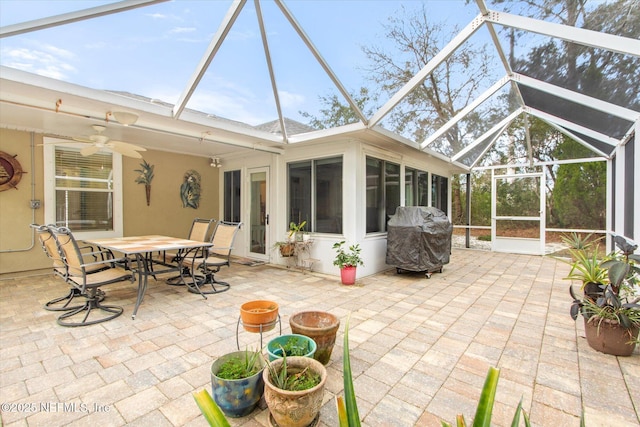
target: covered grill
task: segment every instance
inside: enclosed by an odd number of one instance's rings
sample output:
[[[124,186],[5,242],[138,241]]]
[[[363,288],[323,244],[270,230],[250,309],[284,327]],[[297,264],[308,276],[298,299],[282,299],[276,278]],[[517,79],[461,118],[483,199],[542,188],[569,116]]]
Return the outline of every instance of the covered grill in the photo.
[[[444,212],[436,208],[430,207],[398,207],[395,214],[389,219],[388,224],[386,263],[395,266],[399,274],[403,270],[418,272],[424,272],[428,279],[433,272],[442,272],[442,266],[449,263],[451,251],[451,241],[453,226]]]

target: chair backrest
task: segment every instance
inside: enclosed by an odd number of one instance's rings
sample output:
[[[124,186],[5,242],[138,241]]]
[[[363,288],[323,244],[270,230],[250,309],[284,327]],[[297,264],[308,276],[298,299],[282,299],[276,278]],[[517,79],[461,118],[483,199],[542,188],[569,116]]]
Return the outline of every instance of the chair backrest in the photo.
[[[237,223],[224,221],[219,221],[216,225],[211,241],[213,245],[209,250],[209,254],[211,254],[223,257],[229,257],[233,248],[234,241],[242,223],[240,222]]]
[[[215,223],[215,219],[205,219],[195,218],[192,224],[188,239],[191,240],[206,242],[208,237],[211,225]]]
[[[84,263],[82,255],[77,243],[70,229],[63,227],[55,227],[51,226],[49,228],[55,237],[60,252],[67,268],[69,276],[75,276],[77,277],[85,275],[85,270],[82,264]]]
[[[45,225],[31,224],[30,227],[34,229],[43,250],[47,256],[52,260],[54,272],[62,277],[66,277],[67,272],[65,263],[60,254],[55,237],[52,233],[49,227]]]

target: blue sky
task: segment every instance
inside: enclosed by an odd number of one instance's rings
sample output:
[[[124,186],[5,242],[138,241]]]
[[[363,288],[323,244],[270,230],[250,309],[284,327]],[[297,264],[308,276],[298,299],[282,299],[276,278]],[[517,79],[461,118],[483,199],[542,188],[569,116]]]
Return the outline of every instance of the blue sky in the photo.
[[[0,63],[55,78],[94,88],[126,91],[171,103],[176,102],[231,4],[228,0],[206,1],[179,0],[0,40]],[[248,1],[233,28],[188,105],[190,108],[255,125],[277,118],[253,3]],[[354,91],[367,83],[363,78],[367,64],[360,46],[377,46],[391,50],[393,46],[385,39],[382,25],[390,16],[404,13],[401,8],[411,11],[421,6],[419,1],[383,1],[296,0],[284,2],[320,52],[348,90]],[[315,112],[319,109],[318,97],[337,92],[274,3],[263,2],[263,12],[280,95],[285,116],[303,121],[297,111]],[[0,26],[100,5],[109,2],[81,1],[0,0]],[[479,13],[474,1],[468,5],[458,0],[424,1],[434,22],[445,22],[454,37],[453,26],[464,27]]]

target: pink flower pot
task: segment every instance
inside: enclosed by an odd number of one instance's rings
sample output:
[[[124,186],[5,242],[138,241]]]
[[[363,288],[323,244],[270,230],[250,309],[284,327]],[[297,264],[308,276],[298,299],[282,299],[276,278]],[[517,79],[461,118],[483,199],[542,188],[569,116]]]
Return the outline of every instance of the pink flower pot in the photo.
[[[347,285],[352,285],[355,283],[356,277],[356,267],[354,266],[346,266],[341,269],[341,278],[342,284]]]

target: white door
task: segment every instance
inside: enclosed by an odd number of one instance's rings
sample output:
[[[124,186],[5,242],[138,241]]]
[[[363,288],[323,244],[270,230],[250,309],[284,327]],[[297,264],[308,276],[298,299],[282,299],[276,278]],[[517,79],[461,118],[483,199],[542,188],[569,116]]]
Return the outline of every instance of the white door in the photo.
[[[494,175],[492,181],[492,251],[502,252],[543,255],[545,244],[545,175],[540,173]]]
[[[248,169],[249,201],[249,256],[257,259],[268,260],[269,256],[269,243],[268,239],[269,211],[268,207],[269,193],[269,182],[268,184],[269,171],[268,167]]]

